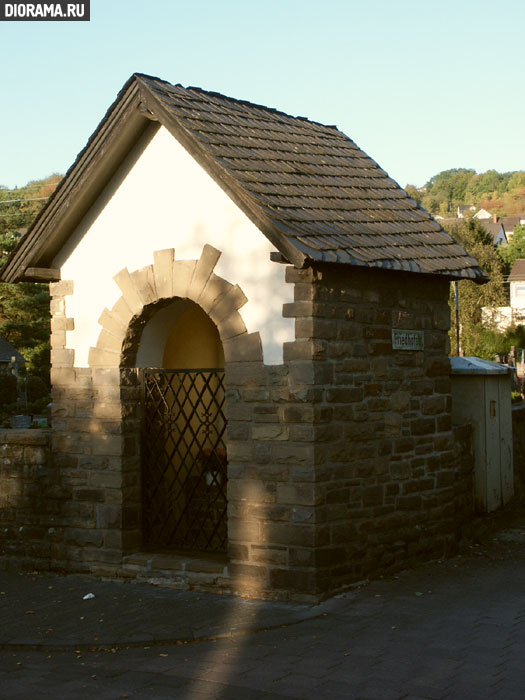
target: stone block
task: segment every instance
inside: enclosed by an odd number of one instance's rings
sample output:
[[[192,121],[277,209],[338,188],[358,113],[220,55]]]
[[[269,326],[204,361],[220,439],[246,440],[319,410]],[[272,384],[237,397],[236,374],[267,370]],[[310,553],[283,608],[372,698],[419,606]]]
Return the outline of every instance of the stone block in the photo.
[[[122,527],[122,508],[117,505],[100,504],[96,506],[95,510],[96,516],[96,527],[103,530],[110,529],[118,529]]]
[[[117,456],[122,454],[123,446],[122,436],[116,435],[112,435],[98,434],[92,436],[92,453],[95,455],[106,455],[110,456],[113,455]]]
[[[302,547],[313,547],[315,544],[315,525],[299,523],[261,522],[262,532],[262,542],[271,545],[288,545]]]
[[[384,432],[385,437],[399,437],[401,434],[403,421],[401,415],[397,413],[389,413],[384,416],[384,421],[385,425]]]
[[[58,297],[50,300],[50,313],[53,318],[60,317],[65,317],[65,301],[63,297]]]
[[[316,305],[311,301],[298,301],[296,302],[292,302],[284,303],[283,306],[282,314],[284,318],[298,318],[311,317],[315,315]]]
[[[283,343],[283,357],[285,362],[296,360],[312,360],[325,359],[327,347],[326,341],[318,339],[312,340],[305,340]]]
[[[260,521],[235,518],[228,518],[228,538],[233,543],[245,542],[252,543],[257,543],[261,542],[261,525]]]
[[[310,283],[296,283],[294,286],[294,301],[313,300],[316,295],[316,290],[315,286]]]
[[[313,385],[317,384],[324,385],[330,385],[333,381],[333,368],[332,363],[322,362],[294,361],[289,363],[290,383],[291,387],[304,384],[307,385]]]
[[[410,426],[411,435],[416,436],[420,436],[434,434],[436,427],[436,420],[433,418],[418,418],[411,421]]]
[[[199,304],[208,314],[219,301],[224,296],[233,289],[233,285],[222,278],[212,273],[206,283],[202,291],[199,296],[198,301]]]
[[[450,431],[452,427],[452,422],[450,413],[445,415],[439,416],[436,419],[436,428],[438,432],[443,432]]]
[[[144,306],[154,302],[158,300],[155,284],[153,265],[149,265],[133,272],[130,276],[138,297],[139,297],[141,304]]]
[[[120,354],[122,347],[122,343],[123,339],[122,336],[119,337],[112,334],[105,329],[102,329],[100,333],[98,338],[96,347],[103,350],[109,350]]]
[[[435,415],[443,413],[446,409],[446,397],[441,395],[434,396],[426,397],[422,398],[421,403],[421,411],[423,415]]]
[[[232,479],[230,478],[228,482],[228,498],[229,502],[241,501],[258,504],[267,503],[275,503],[275,498],[276,486],[270,482],[266,482],[261,479]]]
[[[247,329],[241,316],[237,311],[220,322],[219,331],[220,337],[223,342],[229,339],[246,333]]]
[[[74,319],[63,316],[57,316],[51,318],[50,323],[52,332],[63,331],[69,331],[74,330]]]
[[[129,323],[135,314],[135,312],[130,306],[124,297],[120,297],[117,301],[113,306],[110,313],[115,316],[118,321],[123,325],[124,329],[124,334],[127,329]]]
[[[259,332],[254,333],[246,334],[227,340],[223,344],[226,362],[263,362],[262,346]]]
[[[127,331],[127,327],[124,324],[119,316],[105,307],[102,313],[98,320],[98,322],[107,332],[120,339],[121,344]]]
[[[50,337],[50,344],[53,349],[64,348],[66,344],[66,331],[52,331]]]
[[[112,350],[90,347],[88,355],[88,362],[91,367],[119,367],[121,354]]]
[[[257,364],[241,362],[226,363],[225,374],[226,384],[229,388],[240,386],[248,387],[267,386],[267,368],[261,363]]]
[[[173,265],[172,292],[174,297],[186,298],[188,297],[189,287],[197,262],[194,260],[174,260]]]
[[[255,505],[248,505],[247,512],[248,518],[267,521],[281,521],[285,522],[290,521],[291,508],[288,506],[273,504],[257,504]]]
[[[313,423],[315,419],[315,413],[316,407],[308,404],[305,405],[301,404],[294,404],[290,405],[285,405],[283,409],[283,420],[287,423]]]
[[[119,386],[121,379],[120,371],[118,367],[102,368],[98,367],[92,369],[92,383],[94,387]]]
[[[242,390],[242,400],[246,402],[252,403],[256,402],[260,403],[263,402],[267,403],[270,399],[270,392],[268,388],[262,387],[249,387]]]
[[[254,440],[275,440],[280,441],[289,439],[289,428],[280,425],[268,424],[261,425],[253,425],[251,433]]]
[[[384,494],[383,485],[374,485],[370,486],[363,487],[362,492],[362,501],[364,507],[378,506],[383,504]]]
[[[49,284],[49,292],[51,297],[61,297],[71,295],[74,293],[74,285],[73,281],[69,280],[62,280],[57,282],[53,282]]]
[[[289,564],[293,567],[310,567],[315,565],[315,550],[310,548],[303,548],[289,547]]]
[[[287,266],[285,269],[285,279],[287,283],[292,283],[309,284],[317,280],[317,273],[311,268],[306,268],[302,269],[296,268],[292,266]]]
[[[127,268],[124,268],[112,278],[120,288],[123,297],[127,305],[135,315],[139,315],[142,312],[143,304],[133,280]]]
[[[286,564],[288,559],[287,552],[287,548],[283,546],[270,546],[253,544],[250,548],[251,560],[257,562],[276,564]]]
[[[103,503],[105,500],[105,490],[101,488],[96,489],[94,488],[76,488],[73,492],[74,500],[79,501],[83,501],[93,503]]]
[[[298,506],[314,506],[321,502],[321,494],[318,492],[314,483],[279,483],[277,486],[277,503]]]
[[[50,353],[51,357],[51,363],[54,368],[73,367],[74,363],[74,350],[70,349],[62,348],[52,348]]]
[[[154,262],[153,266],[155,286],[158,299],[172,298],[173,294],[173,288],[172,284],[173,276],[174,248],[157,251],[153,253]]]
[[[422,499],[420,495],[412,494],[414,495],[401,496],[397,497],[396,502],[396,507],[400,510],[420,510],[422,506]]]
[[[196,265],[189,285],[188,296],[196,301],[198,300],[222,253],[210,245],[206,244],[203,248],[201,255]]]
[[[234,285],[224,296],[222,296],[209,312],[209,315],[216,325],[220,326],[220,322],[228,316],[239,310],[248,300],[238,285]]]
[[[49,452],[47,448],[43,447],[29,446],[24,447],[24,460],[25,464],[30,465],[42,465],[46,464],[49,458]]]
[[[412,468],[410,462],[404,460],[400,461],[392,462],[390,466],[390,472],[392,479],[396,480],[400,480],[409,478],[412,474]]]
[[[314,446],[309,444],[300,443],[296,444],[285,442],[273,442],[271,446],[271,451],[272,459],[277,463],[281,464],[300,465],[313,464],[314,460]]]

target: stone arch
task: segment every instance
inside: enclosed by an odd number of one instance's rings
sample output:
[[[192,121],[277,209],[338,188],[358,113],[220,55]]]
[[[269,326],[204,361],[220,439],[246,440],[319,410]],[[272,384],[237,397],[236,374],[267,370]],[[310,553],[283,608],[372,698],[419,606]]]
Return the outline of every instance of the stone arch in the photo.
[[[248,333],[239,309],[248,301],[241,288],[216,275],[213,271],[222,252],[206,244],[198,260],[176,260],[174,248],[154,252],[154,263],[130,273],[126,267],[113,278],[123,293],[111,309],[105,308],[98,321],[102,327],[96,346],[90,348],[88,361],[90,367],[133,367],[142,329],[159,306],[169,303],[176,297],[190,299],[202,307],[217,327],[224,349],[226,364],[230,361],[263,361],[262,346],[259,332]]]
[[[90,348],[88,360],[95,386],[96,400],[102,404],[95,410],[104,415],[106,401],[116,400],[115,389],[119,391],[119,425],[110,427],[119,435],[101,436],[97,454],[106,454],[109,436],[120,442],[113,452],[114,458],[118,455],[121,501],[119,521],[121,532],[121,551],[124,556],[143,548],[142,518],[140,408],[140,373],[135,364],[143,329],[155,312],[175,299],[188,299],[200,306],[216,326],[223,347],[226,372],[230,363],[263,363],[262,341],[258,332],[249,333],[238,310],[248,301],[241,288],[216,275],[213,271],[222,252],[206,244],[198,260],[176,260],[174,249],[155,251],[153,264],[130,273],[126,267],[113,278],[123,294],[110,309],[105,308],[98,321],[102,327],[95,347]]]

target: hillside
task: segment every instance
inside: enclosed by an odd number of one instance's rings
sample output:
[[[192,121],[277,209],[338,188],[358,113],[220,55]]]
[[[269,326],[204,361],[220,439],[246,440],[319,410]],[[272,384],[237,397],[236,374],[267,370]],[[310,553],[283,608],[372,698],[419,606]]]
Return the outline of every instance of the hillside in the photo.
[[[419,189],[412,185],[407,185],[406,192],[432,214],[438,214],[446,218],[455,216],[458,205],[474,205],[478,209],[483,208],[499,216],[510,216],[525,212],[525,171],[517,171],[502,173],[492,170],[479,174],[473,169],[456,168],[444,171],[432,177],[423,187]]]

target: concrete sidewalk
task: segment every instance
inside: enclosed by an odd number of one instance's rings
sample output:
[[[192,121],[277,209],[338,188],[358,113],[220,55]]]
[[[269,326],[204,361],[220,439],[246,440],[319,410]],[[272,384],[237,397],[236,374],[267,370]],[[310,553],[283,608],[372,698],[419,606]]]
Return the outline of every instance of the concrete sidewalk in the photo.
[[[368,585],[313,607],[176,591],[141,584],[98,581],[90,577],[0,573],[0,699],[81,698],[178,698],[186,700],[281,700],[285,698],[343,700],[525,700],[525,514],[520,513],[510,525],[483,544],[470,546],[461,557],[429,564]]]

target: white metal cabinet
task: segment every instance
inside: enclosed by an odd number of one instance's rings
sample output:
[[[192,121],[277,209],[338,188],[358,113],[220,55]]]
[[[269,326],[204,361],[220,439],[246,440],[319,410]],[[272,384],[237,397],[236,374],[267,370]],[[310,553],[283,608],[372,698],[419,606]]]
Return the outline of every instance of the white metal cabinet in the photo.
[[[451,362],[452,386],[452,420],[455,425],[470,422],[474,427],[474,447],[475,459],[474,496],[476,509],[483,512],[492,512],[506,503],[514,496],[513,471],[511,386],[511,370],[508,366],[472,357],[452,357]]]

